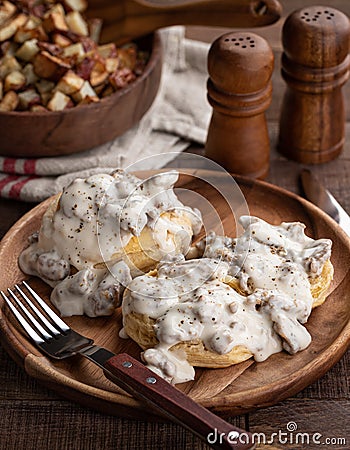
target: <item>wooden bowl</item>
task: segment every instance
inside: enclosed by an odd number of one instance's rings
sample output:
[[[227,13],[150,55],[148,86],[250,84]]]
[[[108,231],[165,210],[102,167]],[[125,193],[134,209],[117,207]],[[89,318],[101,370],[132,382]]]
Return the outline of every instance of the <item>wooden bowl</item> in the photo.
[[[112,140],[129,129],[139,121],[151,105],[157,93],[161,75],[162,57],[160,35],[156,32],[137,41],[139,48],[150,52],[150,58],[144,72],[133,82],[111,95],[102,99],[97,103],[77,107],[57,112],[0,112],[0,155],[14,157],[39,157],[72,154],[93,148]]]

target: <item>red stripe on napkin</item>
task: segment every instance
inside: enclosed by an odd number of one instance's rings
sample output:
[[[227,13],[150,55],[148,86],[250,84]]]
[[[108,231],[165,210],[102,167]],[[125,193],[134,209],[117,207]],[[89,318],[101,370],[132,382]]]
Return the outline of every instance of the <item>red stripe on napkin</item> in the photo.
[[[22,191],[23,186],[31,180],[37,178],[36,176],[29,176],[19,181],[12,186],[8,194],[10,198],[17,199],[20,197],[21,189]]]
[[[3,164],[3,172],[8,173],[12,173],[12,174],[16,173],[15,170],[15,165],[17,160],[14,158],[5,158]]]
[[[10,183],[17,180],[20,176],[13,175],[9,175],[7,176],[1,180],[0,181],[0,194],[5,186]]]
[[[36,174],[36,164],[37,160],[35,159],[29,159],[25,160],[23,168],[24,173],[29,175],[34,174]]]

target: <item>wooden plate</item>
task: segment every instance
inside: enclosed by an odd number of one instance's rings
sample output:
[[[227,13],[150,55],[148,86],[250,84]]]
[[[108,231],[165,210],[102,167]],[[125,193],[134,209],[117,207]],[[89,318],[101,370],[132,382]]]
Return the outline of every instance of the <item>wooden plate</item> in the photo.
[[[312,343],[307,349],[293,356],[283,352],[272,356],[263,363],[246,362],[229,368],[216,370],[196,369],[196,380],[178,386],[200,403],[222,415],[240,414],[258,408],[274,404],[296,393],[320,377],[338,361],[346,350],[350,340],[350,279],[349,274],[350,240],[334,221],[312,204],[301,198],[284,190],[263,182],[237,178],[249,207],[250,213],[276,224],[282,221],[303,221],[307,227],[307,234],[315,238],[327,237],[333,240],[332,262],[335,269],[335,275],[327,301],[313,312],[307,325],[312,337]],[[104,378],[102,371],[85,359],[77,357],[73,359],[59,362],[50,360],[40,354],[17,329],[5,308],[0,308],[0,324],[2,344],[17,363],[24,367],[28,374],[69,399],[98,410],[126,417],[161,420],[156,416],[152,416],[135,400]],[[18,255],[26,245],[27,237],[39,227],[41,217],[50,200],[46,200],[28,213],[11,228],[2,241],[0,248],[0,259],[1,265],[0,286],[2,290],[25,278],[17,266]],[[119,338],[118,333],[121,326],[121,314],[119,309],[114,316],[107,318],[90,319],[86,317],[73,317],[66,321],[76,330],[93,338],[96,343],[116,352],[127,352],[138,358],[141,351],[133,341]],[[178,185],[194,190],[210,199],[224,222],[225,232],[230,235],[233,225],[221,196],[187,176],[181,176]],[[50,289],[39,280],[33,279],[33,284],[47,300]],[[218,179],[220,184],[220,175],[215,175]]]

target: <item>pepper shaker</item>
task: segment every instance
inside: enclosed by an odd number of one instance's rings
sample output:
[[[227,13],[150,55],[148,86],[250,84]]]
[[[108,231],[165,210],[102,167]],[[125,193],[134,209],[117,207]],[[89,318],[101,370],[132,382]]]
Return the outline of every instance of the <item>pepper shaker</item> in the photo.
[[[343,148],[345,132],[345,117],[343,96],[341,88],[349,77],[349,65],[350,61],[349,52],[350,25],[348,16],[333,8],[321,6],[311,6],[296,11],[287,18],[283,28],[282,35],[284,51],[282,57],[282,75],[287,84],[287,88],[283,101],[281,110],[278,148],[280,153],[291,159],[308,164],[316,164],[329,161],[337,157]]]
[[[208,67],[209,77],[207,85],[208,91],[208,100],[213,109],[205,147],[206,156],[217,162],[230,172],[256,178],[264,178],[268,174],[270,146],[266,120],[265,111],[271,103],[272,89],[271,77],[273,69],[274,59],[272,50],[268,43],[261,37],[251,32],[232,32],[219,37],[211,46],[208,56]]]

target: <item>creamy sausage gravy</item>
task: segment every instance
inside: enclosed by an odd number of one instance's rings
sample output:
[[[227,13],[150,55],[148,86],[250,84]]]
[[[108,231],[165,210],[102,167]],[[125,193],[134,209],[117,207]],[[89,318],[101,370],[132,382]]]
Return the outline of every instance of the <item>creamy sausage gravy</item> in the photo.
[[[310,344],[311,337],[304,325],[311,312],[313,300],[310,289],[309,277],[317,277],[321,272],[324,264],[330,257],[332,242],[327,239],[312,240],[304,234],[305,225],[298,223],[283,223],[278,226],[271,225],[256,217],[244,216],[239,219],[245,231],[239,238],[222,237],[211,233],[196,245],[197,259],[187,260],[178,257],[172,261],[164,261],[159,264],[157,276],[143,275],[132,280],[125,292],[122,307],[124,316],[132,312],[147,315],[155,320],[154,331],[160,344],[143,352],[143,358],[150,368],[172,383],[183,382],[194,378],[194,370],[181,354],[168,350],[177,343],[201,340],[207,348],[219,354],[226,354],[239,345],[246,347],[257,361],[262,361],[283,348],[292,354],[304,349]],[[236,281],[245,295],[241,295],[224,282],[232,278]],[[126,337],[124,328],[120,336]]]
[[[192,236],[185,232],[181,225],[163,217],[162,212],[169,211],[185,215],[190,220],[194,234],[198,233],[202,225],[199,211],[183,205],[172,190],[178,178],[178,172],[174,171],[160,173],[144,181],[120,169],[111,174],[97,174],[85,179],[76,179],[62,192],[57,209],[52,215],[45,215],[39,232],[31,237],[29,247],[20,255],[19,262],[21,268],[25,273],[38,276],[54,288],[51,297],[52,303],[57,306],[63,316],[84,313],[92,317],[111,314],[116,306],[116,300],[127,283],[131,281],[132,271],[122,260],[123,248],[133,236],[138,236],[147,225],[152,231],[152,236],[162,255],[175,254],[179,249],[174,246],[174,241],[167,238],[171,234],[181,238],[180,251],[185,252],[190,244]],[[98,263],[111,260],[116,262],[109,264],[110,271],[104,267],[99,269],[95,267]],[[72,267],[78,272],[71,275]]]
[[[151,369],[173,383],[183,382],[194,378],[194,370],[181,352],[174,352],[169,349],[180,342],[202,341],[206,348],[219,354],[228,354],[234,347],[245,346],[259,362],[284,349],[293,354],[309,346],[311,337],[304,325],[311,312],[313,300],[310,289],[310,278],[318,276],[331,253],[331,241],[327,239],[313,240],[305,235],[302,223],[283,223],[278,226],[271,225],[256,217],[243,216],[240,220],[245,232],[236,239],[210,233],[195,246],[190,260],[178,254],[172,240],[166,239],[169,233],[181,236],[182,248],[185,253],[191,239],[180,226],[161,215],[166,211],[179,211],[186,214],[191,222],[194,234],[198,233],[202,225],[199,211],[184,206],[175,195],[173,187],[179,177],[176,171],[161,173],[145,181],[118,169],[113,175],[103,174],[75,180],[62,193],[57,210],[51,215],[45,215],[39,232],[30,237],[30,246],[20,254],[19,263],[24,272],[38,276],[53,287],[51,300],[64,316],[86,314],[91,317],[112,314],[126,285],[122,307],[124,317],[132,312],[146,315],[155,320],[154,331],[160,344],[143,352],[143,359]],[[156,276],[146,275],[136,276],[120,255],[132,236],[139,236],[146,225],[152,230],[154,239],[165,256],[159,264]],[[232,279],[240,286],[243,296],[226,283]],[[112,260],[108,267],[97,268],[101,262]],[[120,336],[126,338],[126,331],[122,328]]]

